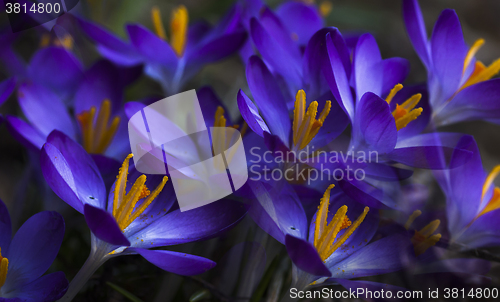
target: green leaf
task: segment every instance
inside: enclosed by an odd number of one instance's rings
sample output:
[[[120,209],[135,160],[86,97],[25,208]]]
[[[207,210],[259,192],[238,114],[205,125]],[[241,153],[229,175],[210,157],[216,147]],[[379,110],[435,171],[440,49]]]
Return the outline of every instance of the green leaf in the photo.
[[[196,302],[211,298],[211,294],[209,290],[205,289],[203,289],[196,292],[190,297],[189,302]]]
[[[121,294],[128,299],[133,302],[143,302],[143,301],[128,291],[121,287],[117,285],[110,282],[106,282],[106,284]]]
[[[277,256],[273,260],[266,271],[257,288],[251,298],[250,302],[257,302],[261,301],[264,294],[271,280],[273,275],[277,268],[279,264],[281,257]]]

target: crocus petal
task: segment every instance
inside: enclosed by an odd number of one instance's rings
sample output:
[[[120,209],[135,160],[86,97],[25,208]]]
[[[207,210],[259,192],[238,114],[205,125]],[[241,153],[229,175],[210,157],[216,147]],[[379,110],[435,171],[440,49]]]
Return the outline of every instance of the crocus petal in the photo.
[[[205,64],[215,62],[227,57],[237,51],[243,44],[246,40],[248,34],[242,30],[226,34],[212,40],[201,46],[197,50],[187,54],[185,58],[186,62],[186,72],[190,74],[197,71]]]
[[[246,213],[245,207],[241,204],[237,202],[228,200],[220,200],[202,207],[183,212],[179,210],[174,211],[153,222],[139,232],[129,236],[132,246],[137,247],[151,247],[172,245],[211,238],[225,231],[233,226],[243,218]]]
[[[118,80],[120,76],[119,70],[112,64],[108,61],[102,60],[96,63],[86,72],[83,80],[79,86],[74,97],[74,105],[75,113],[78,114],[84,111],[88,111],[91,107],[95,107],[98,110],[104,100],[109,100],[111,103],[111,112],[113,113],[117,111],[121,106],[123,95],[122,88]]]
[[[468,49],[465,43],[459,19],[454,10],[446,9],[441,14],[435,25],[431,40],[431,46],[433,70],[440,82],[441,86],[441,99],[446,100],[454,94],[457,90],[461,81],[464,62]]]
[[[223,108],[227,118],[228,111],[226,107],[220,100],[217,96],[212,88],[207,86],[201,88],[196,92],[198,97],[200,106],[207,128],[214,126],[215,115],[216,111],[219,106]],[[228,119],[228,120],[230,124],[230,119]]]
[[[130,248],[134,251],[144,257],[147,261],[166,271],[181,275],[188,276],[197,275],[205,272],[215,267],[216,263],[213,261],[203,257],[178,252],[163,250],[151,250],[139,248]]]
[[[404,81],[409,73],[410,69],[410,64],[408,60],[402,58],[395,57],[387,59],[382,61],[382,68],[383,78],[381,96],[388,94],[395,85]]]
[[[500,243],[500,236],[497,231],[500,227],[500,210],[495,210],[489,212],[482,215],[476,220],[466,229],[464,233],[459,236],[454,238],[455,241],[462,243],[472,248],[486,247],[493,246],[498,246]]]
[[[480,120],[485,120],[500,124],[500,102],[498,102],[498,96],[500,92],[500,79],[493,79],[469,86],[457,93],[455,97],[441,110],[433,120],[439,125],[445,125],[463,121]]]
[[[63,132],[73,138],[77,137],[74,125],[65,105],[59,97],[51,91],[41,85],[35,84],[23,84],[19,89],[18,94],[19,104],[25,115],[30,122],[37,127],[40,132],[47,136],[54,130],[58,130]]]
[[[86,222],[93,234],[98,238],[104,241],[114,245],[125,246],[131,246],[129,241],[122,232],[117,223],[114,217],[109,213],[103,209],[92,206],[88,204],[85,204],[84,209],[84,213]]]
[[[279,86],[276,80],[264,63],[258,56],[252,56],[249,61],[246,72],[248,83],[254,99],[272,134],[279,136],[282,141],[287,142],[289,141],[289,135],[291,127],[290,119],[288,113],[286,101],[280,91]]]
[[[52,90],[57,92],[63,98],[70,96],[78,84],[79,81],[83,75],[83,67],[80,61],[71,53],[65,49],[60,47],[47,47],[36,52],[31,61],[28,67],[28,77],[34,82],[49,88]]]
[[[387,158],[394,161],[413,167],[428,169],[445,169],[453,152],[465,152],[464,156],[470,155],[471,151],[456,149],[455,147],[459,141],[464,135],[456,133],[428,133],[415,136],[402,141],[398,142],[395,149],[391,153],[387,154]],[[463,163],[454,162],[452,168]]]
[[[170,72],[174,72],[175,68],[177,67],[178,59],[176,54],[172,48],[168,43],[157,36],[141,25],[130,24],[126,26],[126,29],[132,44],[145,58],[148,61],[159,63],[164,65]]]
[[[337,29],[332,36],[331,32],[326,34],[326,43],[329,60],[329,64],[324,67],[324,73],[328,84],[334,96],[339,104],[352,120],[354,119],[354,103],[349,83],[349,77],[343,63],[342,56],[346,47],[342,37]]]
[[[403,4],[403,15],[406,28],[408,35],[415,50],[426,67],[430,69],[430,58],[427,35],[423,18],[419,5],[417,0],[404,0],[402,6]]]
[[[371,208],[381,209],[396,208],[397,206],[393,199],[389,196],[387,192],[382,189],[363,181],[359,181],[354,179],[349,181],[345,179],[343,179],[338,182],[339,186],[345,194],[346,194],[352,199],[358,202]]]
[[[10,245],[12,236],[12,232],[11,221],[9,213],[7,208],[3,201],[0,198],[0,248],[5,251],[7,251]]]
[[[58,196],[78,211],[83,213],[83,203],[88,203],[100,207],[104,207],[106,200],[106,192],[102,178],[97,167],[92,159],[81,146],[60,132],[54,131],[48,138],[46,143],[42,149],[40,157],[42,172],[49,185]]]
[[[8,291],[8,288],[14,288],[18,285],[29,283],[42,275],[50,267],[58,252],[64,236],[64,221],[61,215],[56,212],[45,211],[34,215],[26,221],[16,233],[6,256],[9,260],[9,277],[5,286],[2,290]]]
[[[251,198],[249,213],[253,220],[265,231],[281,243],[285,244],[285,235],[288,234],[301,238],[306,238],[308,229],[306,214],[297,196],[287,183],[283,181],[270,187],[263,183],[256,181],[249,181],[248,183],[255,198]]]
[[[5,118],[7,127],[12,136],[18,141],[26,147],[34,151],[39,151],[42,147],[46,140],[46,136],[37,129],[30,124],[14,116],[8,116]]]
[[[77,19],[79,25],[88,36],[98,44],[97,48],[104,57],[118,64],[127,66],[134,65],[141,63],[142,59],[136,50],[128,43],[120,39],[115,35],[104,29],[88,21],[78,18]]]
[[[282,4],[276,9],[276,13],[287,30],[296,39],[296,43],[302,45],[306,45],[313,34],[323,27],[323,20],[315,6],[299,2],[290,1]]]
[[[307,241],[303,239],[292,236],[287,234],[285,238],[285,245],[289,256],[293,263],[300,269],[310,274],[321,277],[327,277],[331,276],[331,273],[325,265],[321,259],[317,251],[313,245]]]
[[[294,87],[300,86],[301,80],[300,60],[292,55],[288,50],[283,48],[274,37],[270,35],[260,22],[253,18],[250,23],[250,32],[254,43],[257,48],[266,62],[269,62],[270,66],[274,69],[281,75],[287,78]]]
[[[380,96],[382,92],[383,67],[381,55],[377,44],[374,37],[369,34],[364,34],[359,39],[353,54],[353,77],[357,100],[359,101],[362,96],[368,91]]]
[[[355,150],[360,150],[365,149],[378,151],[381,154],[391,152],[397,144],[397,130],[395,122],[389,107],[385,101],[373,93],[368,92],[362,96],[355,113],[355,119],[353,123],[353,144],[356,145]]]
[[[268,127],[260,115],[256,106],[240,88],[237,98],[238,106],[239,110],[242,116],[250,128],[257,134],[262,137],[264,132],[270,132]]]
[[[14,90],[15,88],[16,83],[14,78],[13,78],[0,82],[0,105],[2,105],[5,100],[9,97]]]
[[[269,151],[271,151],[274,156],[283,156],[293,162],[295,161],[295,155],[292,151],[291,153],[290,150],[286,145],[278,136],[270,134],[266,132],[264,132],[264,139],[266,146],[267,147]]]
[[[27,284],[22,285],[7,294],[16,298],[12,301],[55,301],[61,298],[67,291],[69,284],[63,272],[56,272],[41,277]],[[6,299],[6,301],[11,301],[10,299]]]
[[[334,266],[337,270],[334,269],[333,278],[342,278],[342,279],[363,277],[368,276],[383,274],[396,271],[402,269],[404,265],[403,264],[402,258],[407,256],[410,253],[409,250],[412,245],[408,237],[400,235],[394,235],[375,241]]]

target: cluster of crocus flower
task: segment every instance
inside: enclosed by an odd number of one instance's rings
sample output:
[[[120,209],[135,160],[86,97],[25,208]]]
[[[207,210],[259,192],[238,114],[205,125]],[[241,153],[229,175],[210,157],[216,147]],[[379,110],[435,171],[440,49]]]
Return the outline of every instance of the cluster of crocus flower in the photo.
[[[11,220],[5,204],[0,200],[0,301],[72,301],[98,269],[110,259],[124,255],[138,255],[164,271],[186,276],[204,274],[217,264],[195,248],[187,254],[163,248],[220,237],[235,227],[235,233],[251,229],[263,242],[276,241],[272,248],[281,250],[277,257],[290,260],[291,287],[302,289],[331,285],[346,287],[403,290],[399,285],[373,281],[376,275],[422,275],[431,280],[434,273],[463,274],[466,270],[456,263],[468,263],[472,267],[466,273],[481,279],[490,268],[478,259],[466,259],[444,253],[447,249],[462,253],[500,246],[500,189],[494,185],[500,166],[485,172],[478,146],[472,135],[439,131],[441,126],[472,120],[500,122],[500,80],[493,77],[500,71],[500,60],[486,66],[474,57],[485,41],[479,38],[470,48],[465,44],[459,19],[453,10],[442,11],[428,40],[418,0],[402,0],[402,15],[409,39],[427,71],[426,83],[403,84],[412,70],[408,61],[400,57],[384,58],[373,34],[345,34],[335,27],[326,27],[324,18],[332,8],[329,1],[285,1],[274,9],[259,0],[238,0],[217,24],[190,20],[188,9],[183,4],[172,8],[168,19],[157,6],[150,7],[150,24],[126,24],[126,40],[81,14],[75,14],[39,35],[39,46],[26,64],[12,45],[19,35],[0,33],[0,64],[8,76],[0,82],[0,105],[10,98],[17,100],[20,114],[0,115],[10,134],[27,150],[38,190],[50,190],[59,204],[65,203],[77,211],[65,211],[63,216],[81,213],[90,232],[90,256],[69,283],[62,271],[44,275],[56,257],[64,237],[64,220],[58,212],[46,211],[31,216],[12,237]],[[238,54],[247,84],[232,88],[233,94],[224,103],[213,88],[205,85],[196,90],[205,127],[231,127],[239,130],[245,148],[249,174],[247,184],[226,198],[184,212],[178,207],[171,175],[150,175],[139,173],[127,132],[129,119],[159,98],[155,94],[140,100],[128,99],[126,90],[143,76],[159,84],[166,98],[184,91],[205,66]],[[161,164],[185,168],[189,160],[211,157],[196,148],[194,135],[184,146],[162,145]],[[430,197],[414,177],[416,171],[432,178],[444,194],[440,208],[425,202]],[[100,58],[91,62],[77,50],[80,41],[71,34],[82,32]],[[184,136],[173,120],[158,118],[148,126]],[[221,149],[230,148],[231,138],[213,135],[210,140]],[[257,301],[264,291],[258,290],[252,301]],[[223,167],[217,177],[226,177]],[[206,288],[219,295],[212,285]]]

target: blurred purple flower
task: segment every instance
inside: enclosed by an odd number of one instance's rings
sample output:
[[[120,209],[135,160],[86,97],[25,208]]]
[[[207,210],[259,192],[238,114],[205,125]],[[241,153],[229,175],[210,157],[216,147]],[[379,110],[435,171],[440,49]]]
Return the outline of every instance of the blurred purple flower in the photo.
[[[428,75],[428,87],[430,98],[430,104],[432,108],[432,120],[436,126],[446,125],[462,121],[479,120],[484,120],[500,124],[500,103],[497,98],[500,93],[500,79],[490,79],[500,71],[500,60],[495,61],[488,67],[473,57],[484,43],[484,39],[478,39],[469,50],[464,40],[460,22],[454,10],[447,9],[442,12],[435,25],[430,40],[428,39],[421,11],[417,0],[403,0],[403,14],[408,35],[416,52],[427,69]]]
[[[61,215],[56,212],[47,211],[36,214],[30,218],[22,225],[13,238],[10,217],[5,204],[0,199],[0,301],[44,301],[48,302],[57,300],[65,293],[68,287],[68,283],[63,272],[57,272],[42,276],[51,265],[58,253],[64,236],[64,221]]]

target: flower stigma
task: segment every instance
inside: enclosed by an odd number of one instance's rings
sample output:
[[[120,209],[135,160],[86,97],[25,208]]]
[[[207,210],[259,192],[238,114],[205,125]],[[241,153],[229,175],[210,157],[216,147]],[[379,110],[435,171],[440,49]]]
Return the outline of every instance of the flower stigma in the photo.
[[[325,261],[348,239],[364,220],[369,210],[369,207],[365,207],[363,213],[353,222],[350,221],[346,214],[348,209],[346,204],[339,208],[332,219],[329,224],[327,224],[328,210],[330,202],[330,191],[334,186],[332,183],[326,190],[320,203],[316,217],[314,237],[314,245],[323,261]],[[339,232],[345,229],[347,230],[335,241],[335,240]]]
[[[395,120],[396,126],[398,131],[402,129],[408,125],[412,121],[418,118],[421,114],[423,110],[422,108],[415,108],[421,99],[422,95],[419,93],[412,96],[400,105],[396,103],[396,109],[392,113]],[[403,85],[397,83],[386,98],[386,102],[389,104],[397,93],[399,91],[403,88]]]
[[[420,230],[416,230],[411,240],[413,245],[416,256],[423,254],[428,249],[436,244],[441,238],[441,233],[435,234],[434,233],[440,225],[440,221],[441,220],[437,219],[432,221]],[[410,216],[404,226],[406,230],[408,230],[416,218],[420,216],[423,213],[419,210],[415,210]]]
[[[181,58],[184,52],[187,40],[187,34],[188,24],[189,18],[187,8],[183,5],[178,5],[172,12],[171,20],[170,25],[170,36],[171,34],[170,44],[178,56]],[[167,37],[165,28],[161,19],[161,13],[158,7],[154,6],[151,11],[151,15],[153,23],[157,36],[166,41],[167,41]]]
[[[104,100],[101,105],[96,118],[96,107],[92,106],[90,110],[84,111],[77,115],[77,119],[81,128],[83,140],[83,147],[88,153],[99,154],[104,153],[110,144],[117,130],[121,118],[116,115],[110,123],[109,123],[111,112],[111,102],[108,100]]]
[[[234,141],[235,137],[234,138],[235,133],[230,133],[232,137],[226,136],[227,132],[223,130],[221,131],[214,129],[212,136],[213,147],[212,151],[214,156],[223,153],[231,147],[231,143]],[[215,128],[219,127],[223,128],[228,127],[236,129],[239,129],[239,125],[237,124],[231,126],[227,126],[227,120],[224,116],[225,111],[222,106],[218,106],[215,113],[214,119],[214,123],[213,127]],[[229,165],[235,155],[237,148],[238,150],[239,145],[235,145],[231,150],[226,158]],[[241,137],[243,137],[247,131],[248,127],[248,123],[244,122],[241,128],[240,133]],[[225,170],[226,168],[225,164],[219,160],[215,160],[216,166],[219,170]],[[239,144],[240,141],[236,142]]]
[[[331,101],[327,101],[317,120],[316,117],[318,110],[318,101],[313,101],[306,110],[306,95],[304,90],[299,90],[296,95],[293,123],[293,144],[300,150],[306,147],[317,134],[319,130],[322,126],[331,109]]]
[[[112,214],[115,218],[121,230],[123,231],[136,219],[141,215],[160,193],[168,180],[167,176],[163,177],[162,181],[152,193],[145,185],[146,180],[146,176],[142,175],[138,177],[130,190],[126,192],[127,179],[129,166],[129,161],[133,156],[133,154],[129,154],[124,161],[120,169],[115,186],[113,201],[113,210]],[[138,204],[140,200],[144,200],[139,205]]]
[[[459,91],[467,87],[490,79],[497,74],[500,70],[500,59],[497,59],[487,67],[483,63],[478,60],[475,62],[474,69],[472,73],[467,80],[459,89]],[[475,55],[485,42],[484,39],[478,39],[469,50],[464,61],[463,75],[467,69],[472,61]]]
[[[2,258],[1,249],[0,247],[0,288],[4,285],[7,277],[8,267],[9,262],[7,258],[3,257]]]

